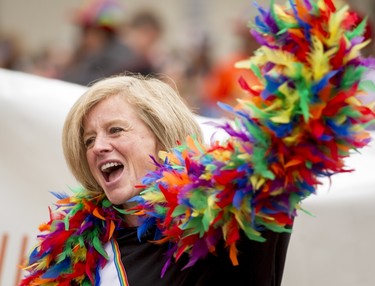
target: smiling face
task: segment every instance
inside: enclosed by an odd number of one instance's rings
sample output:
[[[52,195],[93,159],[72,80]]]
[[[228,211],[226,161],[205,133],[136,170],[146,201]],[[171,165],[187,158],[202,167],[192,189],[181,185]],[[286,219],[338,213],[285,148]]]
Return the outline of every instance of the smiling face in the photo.
[[[122,204],[139,193],[135,187],[147,172],[155,169],[149,155],[156,157],[159,150],[158,143],[154,134],[139,117],[135,108],[121,95],[115,95],[107,98],[100,102],[92,108],[85,118],[83,124],[83,138],[86,148],[86,157],[91,172],[94,178],[103,189],[110,201],[115,204]]]

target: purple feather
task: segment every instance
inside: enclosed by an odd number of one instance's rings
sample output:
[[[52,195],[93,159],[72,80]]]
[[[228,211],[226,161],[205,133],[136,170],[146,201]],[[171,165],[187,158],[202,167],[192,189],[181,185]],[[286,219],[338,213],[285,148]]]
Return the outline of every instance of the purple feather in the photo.
[[[206,242],[202,239],[198,239],[200,240],[197,240],[192,249],[189,262],[182,268],[185,269],[194,265],[198,260],[203,258],[207,256],[208,252],[208,248]]]
[[[312,10],[312,6],[309,0],[304,0],[304,3],[308,10],[311,11]]]
[[[251,34],[254,38],[261,46],[265,46],[272,49],[276,49],[278,47],[274,45],[273,45],[263,37],[263,35],[259,33],[259,32],[255,30],[251,30]]]

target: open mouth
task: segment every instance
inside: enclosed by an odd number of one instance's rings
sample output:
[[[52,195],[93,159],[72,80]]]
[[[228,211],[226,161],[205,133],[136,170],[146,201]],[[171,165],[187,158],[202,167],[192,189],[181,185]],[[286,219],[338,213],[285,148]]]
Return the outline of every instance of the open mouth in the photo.
[[[101,171],[106,182],[111,182],[117,179],[122,173],[124,168],[123,164],[122,164],[118,162],[110,162],[101,166]]]

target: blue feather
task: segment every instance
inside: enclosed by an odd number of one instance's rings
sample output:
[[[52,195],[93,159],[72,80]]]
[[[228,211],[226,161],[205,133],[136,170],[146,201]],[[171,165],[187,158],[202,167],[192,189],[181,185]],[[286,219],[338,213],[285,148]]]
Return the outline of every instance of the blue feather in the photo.
[[[99,286],[100,285],[100,281],[101,281],[99,273],[100,269],[100,265],[99,264],[95,271],[95,286]]]
[[[302,20],[298,15],[298,10],[297,12],[295,1],[291,0],[289,0],[290,5],[293,11],[295,17],[299,25],[301,26],[302,30],[304,30],[304,34],[307,40],[311,43],[311,34],[310,29],[311,31],[311,26],[307,23]]]
[[[336,70],[335,70],[328,73],[318,82],[312,86],[311,90],[314,95],[317,95],[323,88],[327,86],[328,82],[332,77],[336,75],[338,71]]]
[[[70,197],[69,196],[68,194],[61,192],[55,192],[51,191],[50,193],[58,199],[60,200],[63,199]]]
[[[156,221],[157,220],[153,217],[149,217],[145,219],[144,219],[142,223],[137,229],[137,236],[139,241],[141,241],[143,236],[146,234],[149,229],[155,225]]]
[[[29,263],[30,265],[35,263],[40,259],[44,257],[50,253],[48,252],[40,253],[38,247],[36,247],[31,253],[29,257]]]
[[[286,136],[291,133],[291,132],[293,128],[293,122],[292,122],[285,124],[275,124],[269,121],[265,123],[267,127],[273,131],[278,138],[281,138]]]
[[[68,258],[65,259],[59,263],[54,265],[47,269],[45,273],[42,276],[42,278],[48,279],[52,279],[57,278],[63,273],[65,273],[70,269],[71,265],[71,260]]]
[[[230,105],[222,102],[218,102],[217,105],[222,109],[225,111],[227,111],[231,113],[235,112],[234,111],[234,108]]]
[[[240,210],[241,209],[242,201],[245,196],[245,192],[244,192],[241,190],[237,190],[235,193],[234,197],[233,198],[233,205],[236,209]]]
[[[338,125],[332,120],[327,120],[326,123],[336,134],[342,136],[346,136],[350,135],[349,126],[342,124],[343,125]]]

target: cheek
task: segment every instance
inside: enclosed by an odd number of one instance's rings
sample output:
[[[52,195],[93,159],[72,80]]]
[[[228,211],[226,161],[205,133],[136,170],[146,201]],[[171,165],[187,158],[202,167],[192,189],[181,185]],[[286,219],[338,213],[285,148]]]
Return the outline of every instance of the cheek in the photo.
[[[87,151],[86,153],[86,157],[87,163],[92,174],[94,175],[94,171],[96,168],[95,169],[94,159],[92,153],[93,152]]]
[[[154,141],[149,138],[143,138],[143,144],[139,145],[138,144],[134,150],[133,149],[134,160],[137,166],[137,167],[139,174],[145,175],[148,171],[155,170],[156,167],[153,162],[150,156],[151,156],[156,160],[158,160],[158,156],[157,158],[158,152],[157,145]]]
[[[142,139],[143,148],[145,156],[146,157],[150,160],[150,155],[156,158],[156,157],[158,153],[158,146],[157,142],[153,139],[150,139],[150,137],[146,137]]]
[[[159,147],[158,149],[158,144],[154,143],[152,146],[151,143],[148,149],[149,150],[147,154],[145,154],[145,157],[146,159],[144,164],[147,170],[147,171],[154,170],[158,167],[155,166],[153,159],[154,160],[157,162],[159,162],[160,161],[158,156],[160,149]]]

